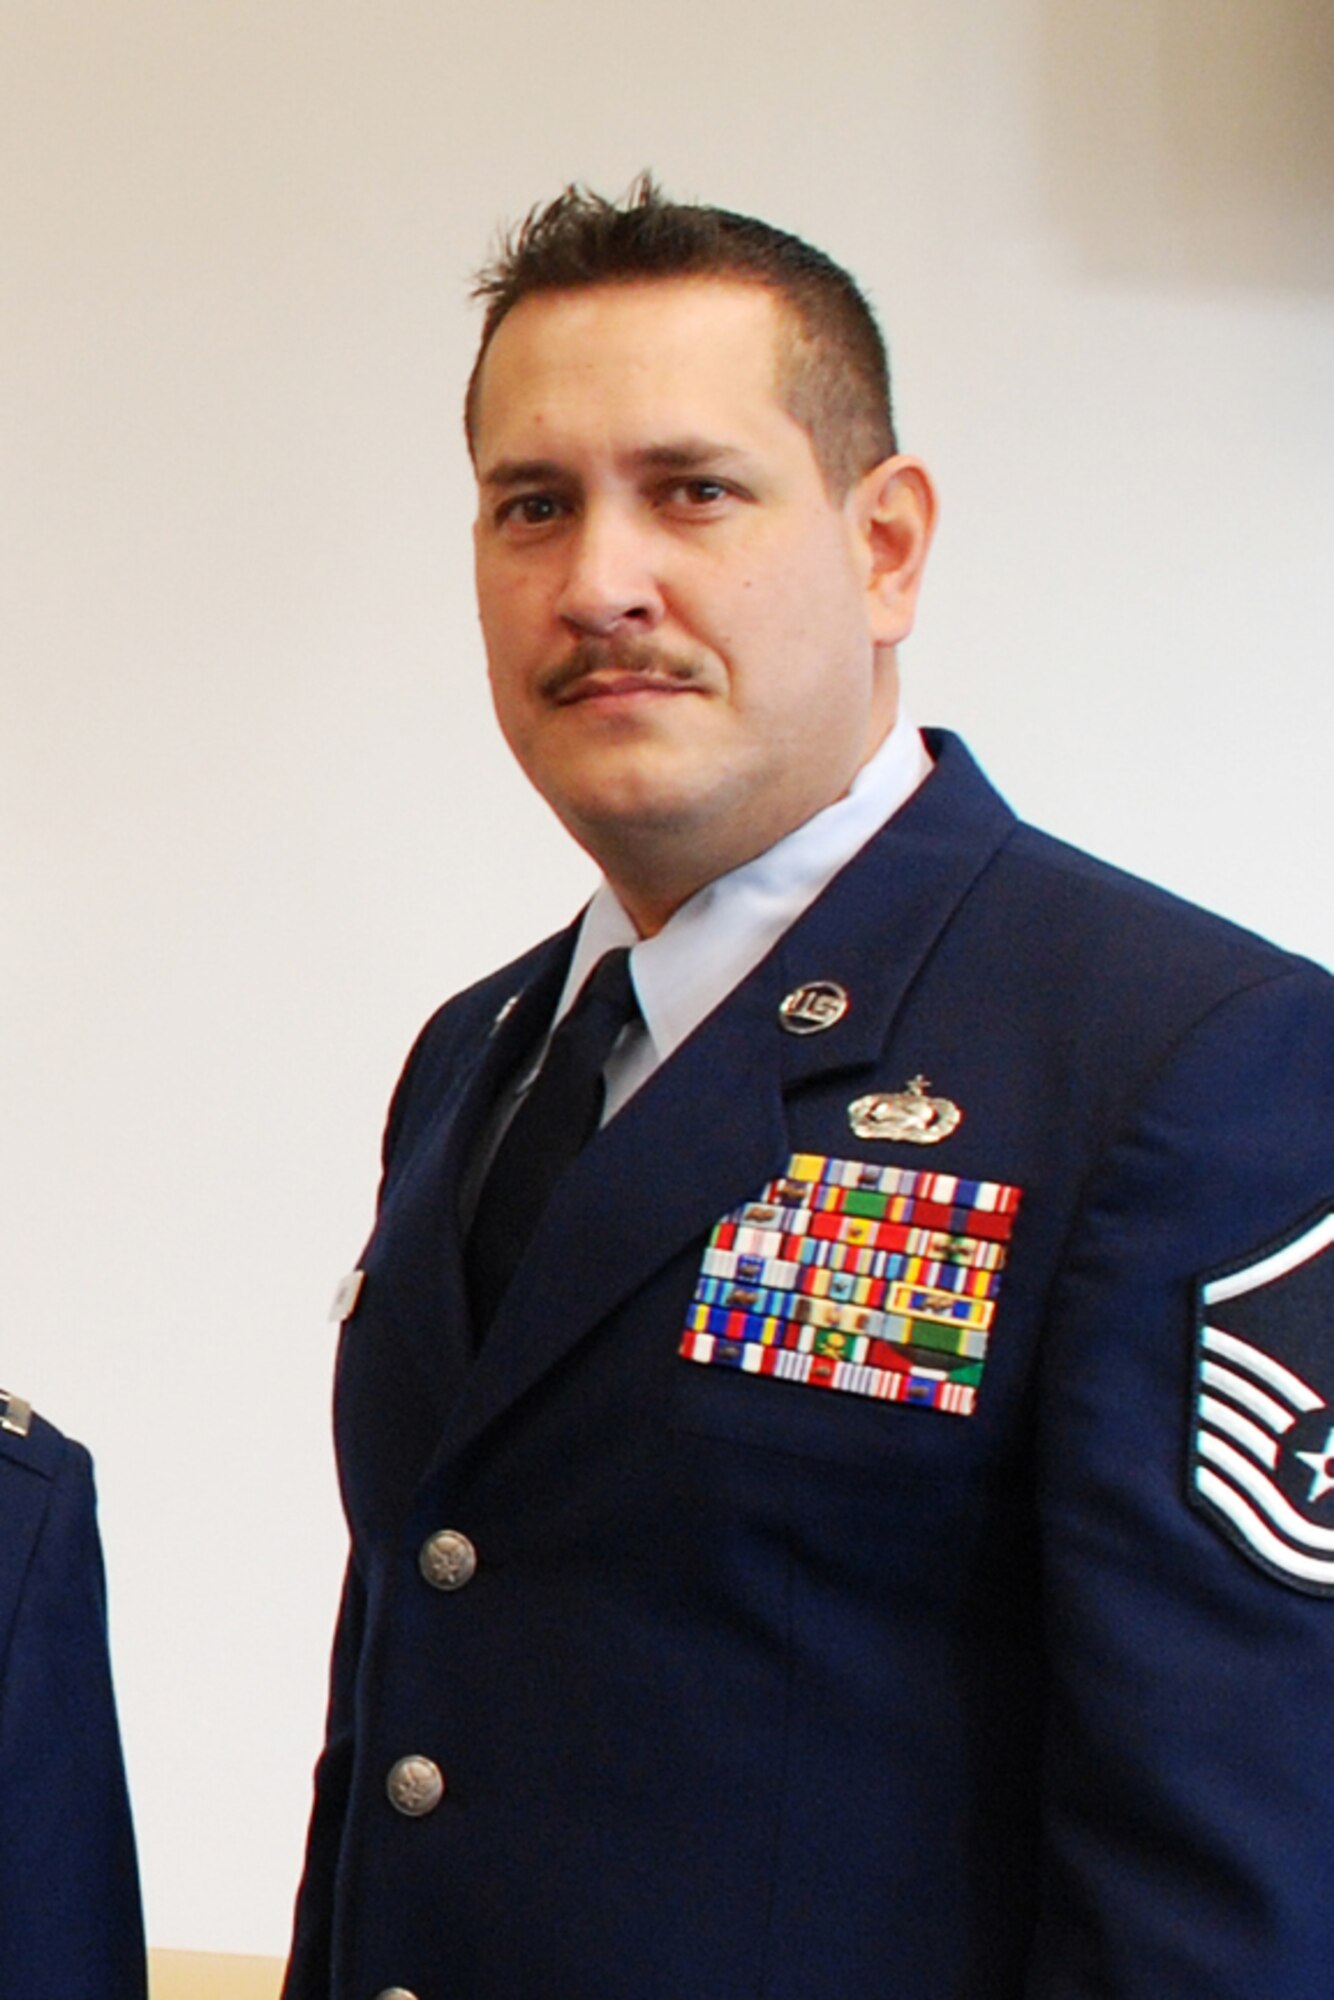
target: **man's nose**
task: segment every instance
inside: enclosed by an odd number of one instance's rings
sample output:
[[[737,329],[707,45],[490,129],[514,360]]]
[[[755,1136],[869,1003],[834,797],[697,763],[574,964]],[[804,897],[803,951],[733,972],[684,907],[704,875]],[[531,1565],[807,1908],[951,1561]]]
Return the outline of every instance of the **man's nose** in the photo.
[[[643,527],[612,509],[589,508],[567,541],[568,566],[557,605],[558,616],[572,631],[604,637],[624,626],[640,631],[652,631],[662,618],[664,607],[651,556],[652,537]]]

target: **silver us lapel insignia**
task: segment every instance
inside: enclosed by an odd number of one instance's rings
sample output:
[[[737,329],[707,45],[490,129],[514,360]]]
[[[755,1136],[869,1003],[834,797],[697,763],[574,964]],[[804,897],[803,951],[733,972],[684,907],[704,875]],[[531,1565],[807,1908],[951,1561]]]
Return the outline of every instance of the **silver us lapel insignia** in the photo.
[[[1259,1568],[1300,1591],[1334,1597],[1334,1369],[1329,1352],[1329,1331],[1334,1322],[1334,1210],[1330,1210],[1277,1244],[1204,1279],[1198,1293],[1196,1384],[1193,1412],[1190,1499]]]
[[[0,1389],[0,1430],[25,1438],[30,1430],[32,1418],[32,1407],[27,1401]]]
[[[822,1032],[836,1025],[847,1015],[851,1002],[847,990],[836,981],[822,979],[808,982],[790,992],[781,1003],[779,1009],[780,1024],[790,1034],[804,1036]]]
[[[950,1135],[961,1123],[963,1114],[959,1106],[948,1098],[926,1096],[930,1080],[919,1074],[910,1080],[903,1090],[891,1093],[879,1092],[862,1097],[848,1106],[850,1128],[859,1138],[893,1142],[928,1145],[938,1143]]]
[[[364,1282],[365,1272],[357,1267],[339,1281],[330,1308],[328,1316],[331,1322],[342,1323],[353,1316]]]

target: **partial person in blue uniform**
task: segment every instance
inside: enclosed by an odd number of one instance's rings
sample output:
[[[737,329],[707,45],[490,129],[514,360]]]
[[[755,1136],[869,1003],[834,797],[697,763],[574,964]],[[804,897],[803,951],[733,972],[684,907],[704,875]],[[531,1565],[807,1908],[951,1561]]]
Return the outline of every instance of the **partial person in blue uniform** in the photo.
[[[108,1657],[105,1589],[91,1465],[87,1452],[34,1413],[24,1400],[0,1391],[0,1991],[30,2000],[141,2000],[146,1991],[145,1951],[136,1856]]]
[[[480,286],[488,311],[466,411],[478,486],[476,579],[495,710],[520,765],[604,875],[574,924],[447,1004],[423,1030],[391,1103],[375,1229],[340,1296],[335,1429],[351,1544],[286,2000],[1315,2000],[1334,1976],[1334,983],[1324,971],[1024,826],[949,733],[916,731],[900,700],[896,650],[911,628],[935,510],[930,475],[894,438],[883,344],[857,287],[816,250],[754,219],[666,202],[644,184],[621,206],[573,190],[527,221]]]

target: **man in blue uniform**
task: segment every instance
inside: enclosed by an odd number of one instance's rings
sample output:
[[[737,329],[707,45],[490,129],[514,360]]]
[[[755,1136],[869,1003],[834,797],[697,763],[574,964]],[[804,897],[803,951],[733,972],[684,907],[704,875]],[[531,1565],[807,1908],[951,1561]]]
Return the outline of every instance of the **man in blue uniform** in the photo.
[[[136,1859],[107,1652],[105,1594],[90,1457],[17,1398],[0,1391],[0,1992],[44,2000],[141,2000],[145,1992],[145,1956]]]
[[[911,626],[935,508],[927,471],[896,446],[880,336],[852,281],[813,249],[752,219],[664,202],[644,186],[621,208],[572,191],[528,222],[481,287],[489,309],[467,409],[478,487],[476,578],[496,714],[519,763],[605,876],[575,925],[443,1007],[418,1040],[391,1107],[376,1228],[341,1295],[336,1429],[352,1541],[288,2000],[1167,2000],[1313,2000],[1334,1975],[1334,985],[1324,973],[1022,826],[949,734],[916,732],[898,699],[897,648]]]

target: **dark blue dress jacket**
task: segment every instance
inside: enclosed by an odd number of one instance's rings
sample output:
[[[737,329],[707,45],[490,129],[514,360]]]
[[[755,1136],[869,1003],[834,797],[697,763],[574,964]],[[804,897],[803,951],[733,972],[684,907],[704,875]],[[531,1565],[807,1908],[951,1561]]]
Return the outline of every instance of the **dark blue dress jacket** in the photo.
[[[145,1992],[145,1954],[136,1858],[108,1658],[104,1583],[90,1456],[38,1416],[24,1434],[0,1428],[0,1994],[24,2000],[141,2000]]]
[[[460,1180],[496,1092],[547,1024],[572,948],[561,936],[455,999],[426,1026],[388,1118],[382,1198],[338,1358],[335,1429],[352,1542],[287,2000],[367,2000],[389,1988],[430,2000],[1313,2000],[1334,1990],[1334,1431],[1334,1262],[1334,983],[1321,971],[1020,825],[953,738],[933,737],[937,766],[922,789],[582,1154],[559,1187],[476,1360],[465,1303],[457,1209]],[[826,1371],[803,1381],[738,1364],[738,1343],[682,1353],[683,1330],[707,1325],[709,1268],[765,1290],[773,1264],[729,1265],[722,1219],[795,1198],[786,1179],[833,1163],[847,1184],[878,1187],[894,1167],[918,1193],[930,1281],[975,1254],[987,1205],[1018,1204],[1003,1266],[973,1274],[994,1311],[954,1400],[839,1391]],[[963,1117],[937,1145],[855,1134],[848,1106],[921,1077]],[[423,1542],[444,1527],[470,1538],[479,1567],[462,1589],[433,1589],[418,1567]],[[408,1818],[389,1803],[386,1776],[405,1754],[438,1764],[447,1790],[435,1809]],[[843,987],[849,1010],[823,1033],[786,1033],[779,1003],[815,980]]]

